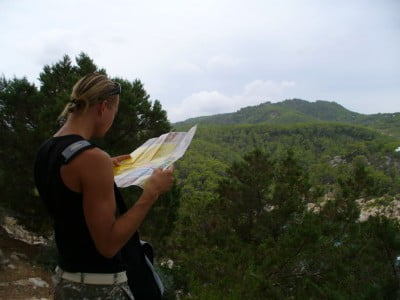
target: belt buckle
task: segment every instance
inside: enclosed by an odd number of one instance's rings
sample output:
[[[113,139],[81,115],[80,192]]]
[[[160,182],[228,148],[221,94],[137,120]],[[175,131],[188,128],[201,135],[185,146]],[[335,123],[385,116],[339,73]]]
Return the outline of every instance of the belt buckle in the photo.
[[[85,274],[82,272],[80,274],[80,280],[83,285],[84,282],[84,278]]]

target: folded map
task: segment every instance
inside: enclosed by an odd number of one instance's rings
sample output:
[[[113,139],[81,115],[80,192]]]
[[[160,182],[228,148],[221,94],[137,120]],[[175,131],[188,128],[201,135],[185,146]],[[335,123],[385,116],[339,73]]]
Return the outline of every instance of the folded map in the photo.
[[[137,149],[131,153],[129,158],[121,162],[119,166],[114,167],[114,179],[118,187],[126,187],[132,185],[143,187],[146,181],[152,174],[155,169],[160,168],[165,169],[183,156],[191,142],[197,127],[193,126],[188,132],[172,132],[164,134],[156,138],[149,139]]]

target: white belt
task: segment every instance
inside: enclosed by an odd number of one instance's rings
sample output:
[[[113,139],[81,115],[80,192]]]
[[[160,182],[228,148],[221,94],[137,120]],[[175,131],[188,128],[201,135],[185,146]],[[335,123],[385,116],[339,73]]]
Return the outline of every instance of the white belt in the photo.
[[[73,273],[64,271],[58,267],[56,267],[56,271],[60,276],[62,278],[74,282],[87,284],[104,285],[109,285],[118,284],[122,283],[127,282],[126,272],[113,273],[107,274],[109,273],[79,273],[81,272]]]

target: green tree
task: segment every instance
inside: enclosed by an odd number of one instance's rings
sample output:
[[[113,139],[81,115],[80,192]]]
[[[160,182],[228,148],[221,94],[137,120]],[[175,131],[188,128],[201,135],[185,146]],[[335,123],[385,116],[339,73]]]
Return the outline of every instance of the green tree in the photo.
[[[116,155],[123,153],[129,153],[146,141],[147,139],[158,136],[172,130],[165,111],[158,100],[151,102],[150,97],[144,89],[143,84],[138,80],[131,82],[117,78],[116,80],[121,84],[122,90],[120,97],[120,102],[118,114],[110,130],[105,137],[104,141],[98,143],[108,150],[111,154]]]
[[[399,222],[382,217],[373,218],[363,223],[358,222],[359,208],[355,200],[357,186],[345,185],[337,193],[335,199],[329,201],[324,205],[317,206],[315,211],[307,209],[307,203],[318,204],[319,194],[314,192],[309,182],[307,169],[291,150],[273,160],[261,150],[255,150],[231,166],[227,172],[227,177],[221,180],[218,189],[218,199],[206,206],[205,210],[197,211],[199,218],[206,221],[205,232],[199,230],[197,236],[190,239],[199,241],[189,254],[185,251],[176,257],[180,266],[179,273],[181,286],[186,287],[195,298],[208,299],[368,299],[376,298],[396,299],[396,293],[399,287],[393,265],[396,254],[400,251]],[[177,240],[176,247],[181,247],[188,239]],[[365,178],[360,171],[360,178]]]
[[[0,82],[0,127],[1,131],[0,136],[0,152],[1,158],[0,163],[1,177],[0,175],[1,205],[5,208],[19,213],[19,215],[30,218],[38,212],[42,207],[36,203],[36,198],[34,192],[34,185],[32,175],[32,168],[35,155],[35,151],[32,146],[37,145],[39,116],[39,112],[40,106],[37,105],[40,96],[35,86],[28,82],[26,78],[7,80],[3,77]]]
[[[60,125],[57,121],[58,116],[67,102],[73,85],[80,77],[89,72],[99,72],[105,74],[105,70],[98,67],[88,55],[81,53],[75,60],[74,64],[67,54],[59,61],[51,65],[45,65],[39,77],[40,89],[28,82],[26,78],[9,80],[1,77],[0,84],[0,140],[1,148],[0,175],[1,205],[6,207],[19,216],[28,225],[37,229],[46,225],[45,218],[46,213],[39,199],[34,187],[32,172],[36,151],[42,142],[55,133]],[[171,129],[166,113],[162,108],[159,101],[151,101],[140,80],[136,80],[132,82],[119,78],[115,78],[122,86],[119,114],[112,129],[105,138],[105,140],[97,143],[112,155],[129,153],[146,140],[166,132]],[[125,191],[128,201],[134,202],[135,198]],[[171,200],[167,203],[175,202],[178,200]]]

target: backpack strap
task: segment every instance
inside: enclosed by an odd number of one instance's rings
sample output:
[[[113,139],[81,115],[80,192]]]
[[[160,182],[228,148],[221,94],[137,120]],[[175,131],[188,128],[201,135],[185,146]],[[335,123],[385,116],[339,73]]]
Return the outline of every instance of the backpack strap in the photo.
[[[61,154],[64,158],[64,163],[66,164],[71,161],[74,157],[86,149],[94,147],[95,146],[88,141],[86,140],[80,140],[71,144],[64,149]]]

